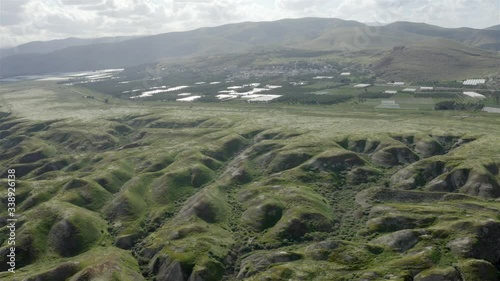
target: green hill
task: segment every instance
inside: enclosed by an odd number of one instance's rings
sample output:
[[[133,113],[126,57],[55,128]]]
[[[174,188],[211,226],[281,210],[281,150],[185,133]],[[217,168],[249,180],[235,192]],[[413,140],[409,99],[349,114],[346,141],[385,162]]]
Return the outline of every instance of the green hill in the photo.
[[[429,80],[449,80],[462,79],[474,77],[484,77],[490,74],[498,73],[500,60],[498,53],[471,47],[450,40],[442,39],[436,39],[423,42],[395,47],[390,51],[384,52],[374,66],[374,69],[378,76],[392,80],[408,80],[412,81]]]
[[[396,22],[383,27],[389,31],[404,31],[409,33],[421,35],[429,37],[448,39],[460,42],[466,45],[480,48],[489,49],[500,51],[500,36],[499,32],[495,30],[485,29],[459,28],[444,28],[422,23],[400,22]]]
[[[379,110],[356,108],[353,103],[340,106],[212,103],[132,102],[111,98],[106,104],[100,99],[107,96],[95,93],[96,99],[81,99],[81,88],[58,85],[50,81],[5,84],[0,90],[0,183],[6,190],[0,195],[0,279],[5,281],[24,280],[223,281],[289,280],[334,281],[357,280],[468,280],[497,281],[500,268],[500,148],[499,115],[467,111],[467,118],[458,118],[462,113],[458,111],[448,114],[431,110]],[[7,220],[15,211],[15,274],[8,272],[11,229]],[[9,195],[7,177],[14,174],[15,178],[15,210],[8,209]]]
[[[349,52],[367,51],[373,53],[397,46],[410,44],[437,38],[449,39],[459,43],[480,48],[498,50],[499,42],[498,32],[494,30],[450,29],[423,24],[407,23],[396,23],[381,27],[370,27],[358,22],[324,18],[305,18],[301,19],[288,19],[270,22],[251,22],[232,24],[183,32],[175,32],[143,37],[112,43],[93,44],[82,46],[72,46],[45,54],[19,54],[5,57],[0,60],[0,77],[49,73],[125,67],[174,59],[201,56],[248,52],[264,47],[274,47]]]

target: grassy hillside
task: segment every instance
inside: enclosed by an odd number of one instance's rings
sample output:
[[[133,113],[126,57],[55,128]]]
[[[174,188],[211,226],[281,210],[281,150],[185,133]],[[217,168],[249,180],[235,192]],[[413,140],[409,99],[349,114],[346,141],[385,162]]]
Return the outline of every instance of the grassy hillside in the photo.
[[[0,58],[8,56],[18,54],[22,54],[39,53],[45,54],[70,47],[75,46],[89,45],[107,43],[114,43],[123,41],[131,39],[137,36],[120,36],[116,37],[107,37],[87,39],[75,38],[69,38],[46,41],[36,41],[23,44],[15,47],[9,48],[4,48],[0,49]]]
[[[476,112],[443,113],[438,111],[409,109],[400,111],[357,107],[353,103],[330,106],[286,106],[273,104],[155,103],[134,103],[112,98],[106,103],[100,101],[102,95],[79,88],[60,86],[46,82],[8,84],[0,89],[0,182],[5,186],[7,169],[16,169],[17,186],[16,274],[0,272],[1,280],[166,280],[171,281],[268,280],[498,280],[500,227],[500,148],[499,115]],[[0,271],[6,271],[7,227],[4,219],[0,223]],[[1,204],[0,215],[7,218],[6,204]],[[93,94],[97,99],[82,99],[81,94]]]
[[[476,48],[468,47],[450,40],[440,39],[435,40],[395,47],[390,51],[383,53],[376,64],[374,65],[374,69],[379,76],[393,80],[410,80],[414,81],[425,80],[456,80],[474,77],[485,77],[491,74],[499,73],[499,55],[495,52],[491,52]]]
[[[404,23],[397,23],[382,27],[370,27],[358,22],[324,18],[305,18],[301,19],[289,19],[270,22],[247,22],[194,30],[185,32],[176,32],[144,37],[113,43],[69,47],[46,54],[19,54],[1,58],[0,77],[72,71],[118,68],[181,58],[247,52],[262,48],[293,48],[305,50],[339,51],[357,58],[357,52],[367,51],[371,54],[402,44],[408,44],[436,38],[444,38],[475,47],[497,50],[499,37],[495,30],[449,29],[422,24]]]
[[[389,31],[403,31],[414,34],[422,35],[427,37],[442,38],[457,41],[469,46],[500,51],[500,35],[498,31],[493,28],[485,29],[459,28],[452,29],[448,28],[444,28],[423,23],[398,22],[387,25],[383,28]]]

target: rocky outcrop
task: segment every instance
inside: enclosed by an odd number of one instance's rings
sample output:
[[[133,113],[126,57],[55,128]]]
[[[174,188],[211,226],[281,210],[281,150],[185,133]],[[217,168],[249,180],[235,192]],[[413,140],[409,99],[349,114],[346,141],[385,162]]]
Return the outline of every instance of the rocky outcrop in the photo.
[[[269,201],[254,207],[249,208],[243,213],[242,218],[243,223],[249,226],[256,231],[262,231],[269,228],[273,227],[281,218],[283,213],[283,206],[278,202],[273,201]]]
[[[66,280],[78,272],[80,267],[80,262],[66,262],[58,265],[54,268],[47,271],[28,278],[23,281],[64,281]]]
[[[305,170],[310,170],[317,171],[315,170],[324,171],[337,171],[349,169],[353,167],[365,165],[365,161],[361,157],[355,153],[351,152],[325,152],[315,158],[309,162],[304,165]]]
[[[445,161],[426,159],[413,164],[400,170],[392,176],[390,180],[392,186],[399,188],[406,189],[413,189],[424,186],[435,178],[442,174],[445,170]]]
[[[237,279],[242,279],[250,277],[256,274],[269,268],[272,264],[290,262],[295,261],[301,259],[301,255],[293,252],[283,251],[277,251],[275,252],[267,252],[257,253],[243,259],[241,263],[240,270],[237,275]]]
[[[269,167],[270,172],[273,173],[279,172],[297,167],[298,166],[311,158],[312,156],[311,154],[302,152],[281,152],[283,153],[278,153],[270,164]]]
[[[375,239],[371,241],[371,243],[384,245],[390,248],[395,251],[400,252],[405,252],[410,249],[414,247],[419,241],[421,235],[425,234],[425,231],[421,230],[401,230],[388,234],[384,235]]]
[[[371,158],[375,164],[386,167],[390,167],[399,165],[404,164],[408,164],[413,163],[419,160],[419,156],[417,155],[407,147],[403,146],[391,146],[382,149],[373,154]]]
[[[461,169],[456,169],[441,177],[439,177],[433,180],[427,185],[426,189],[433,191],[450,192],[459,192],[484,198],[496,198],[500,197],[500,186],[497,180],[490,174],[477,170],[473,169],[459,168]]]
[[[461,277],[459,272],[453,267],[449,267],[438,269],[432,269],[424,271],[416,275],[413,279],[415,281],[463,281]]]
[[[319,213],[305,212],[307,213],[301,213],[290,218],[286,220],[281,220],[276,226],[279,230],[278,237],[285,238],[295,240],[303,237],[306,233],[313,232],[326,232],[331,231],[332,227],[332,223],[330,219]]]
[[[435,140],[431,139],[432,140],[420,140],[416,142],[414,150],[424,158],[426,158],[437,155],[441,155],[445,153],[445,150],[440,143]]]
[[[458,268],[464,281],[472,280],[491,281],[498,281],[500,280],[497,269],[490,263],[484,260],[470,259],[472,260],[467,260],[459,262]]]
[[[68,257],[76,255],[80,252],[81,247],[78,235],[79,236],[77,227],[67,220],[64,219],[55,224],[51,229],[49,233],[49,241],[54,250],[60,255],[64,257]]]
[[[324,241],[317,243],[315,243],[310,245],[305,248],[305,252],[306,256],[310,257],[315,260],[328,260],[329,256],[331,255],[332,251],[340,247],[345,244],[345,243],[341,241],[331,240],[326,240],[328,241]]]
[[[172,258],[167,255],[163,254],[159,254],[152,259],[151,259],[148,265],[149,270],[156,276],[156,281],[184,281],[188,278],[186,274],[183,270],[181,265],[178,261],[174,261]]]

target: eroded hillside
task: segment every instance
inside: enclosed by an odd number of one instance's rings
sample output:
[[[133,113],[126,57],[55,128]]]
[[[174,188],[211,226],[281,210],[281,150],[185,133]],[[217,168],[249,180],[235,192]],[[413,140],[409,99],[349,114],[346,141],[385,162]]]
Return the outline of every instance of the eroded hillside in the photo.
[[[4,112],[0,120],[0,153],[2,185],[6,185],[7,168],[16,170],[18,215],[16,274],[0,273],[1,280],[170,280],[498,280],[500,265],[500,146],[499,116],[473,112],[468,118],[432,113],[425,115],[413,112],[356,112],[334,107],[287,107],[244,105],[234,107],[169,105],[153,107],[146,113],[94,117],[37,121],[35,116]],[[2,204],[0,270],[7,270],[6,259],[6,204]]]

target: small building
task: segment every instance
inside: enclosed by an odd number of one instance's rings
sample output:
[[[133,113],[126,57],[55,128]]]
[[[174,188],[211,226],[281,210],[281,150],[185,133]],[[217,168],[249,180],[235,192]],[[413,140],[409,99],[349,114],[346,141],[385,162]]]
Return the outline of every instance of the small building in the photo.
[[[380,105],[379,105],[374,108],[379,109],[400,109],[400,105],[395,102],[397,101],[393,100],[382,100]]]
[[[391,90],[388,90],[384,91],[384,93],[389,94],[395,94],[398,92],[396,91]]]
[[[355,88],[366,88],[372,85],[370,84],[358,84],[353,87]]]
[[[191,102],[201,98],[201,96],[189,96],[189,97],[178,99],[176,99],[176,101],[183,102]]]
[[[342,76],[349,76],[352,74],[349,72],[343,72],[339,75]]]
[[[433,90],[435,88],[433,87],[420,87],[420,90],[425,91],[429,90]]]
[[[484,84],[486,83],[486,79],[468,79],[463,82],[463,85],[472,86],[476,86],[480,84]]]
[[[405,85],[405,82],[391,82],[387,83],[388,85],[401,86]]]
[[[464,95],[475,98],[485,98],[485,96],[481,94],[474,92],[463,92]]]
[[[414,92],[418,89],[414,88],[406,88],[401,91],[405,92]]]

